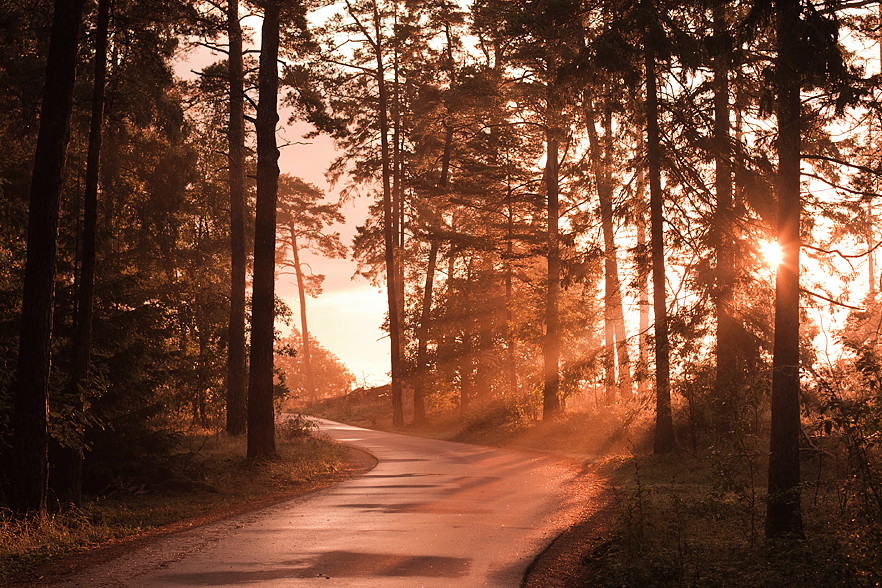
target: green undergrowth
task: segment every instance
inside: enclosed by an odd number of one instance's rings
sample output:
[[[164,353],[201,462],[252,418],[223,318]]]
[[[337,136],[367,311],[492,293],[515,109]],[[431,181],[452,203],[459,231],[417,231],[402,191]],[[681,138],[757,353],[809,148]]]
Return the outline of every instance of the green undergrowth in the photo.
[[[277,430],[278,459],[255,461],[245,459],[246,439],[200,432],[182,434],[177,453],[173,456],[171,473],[161,479],[118,479],[100,494],[87,497],[80,508],[59,508],[42,519],[13,517],[6,509],[0,510],[0,577],[14,574],[67,554],[114,539],[136,535],[174,523],[276,494],[295,490],[301,485],[332,474],[340,469],[343,461],[342,447],[311,434],[315,428],[302,420],[298,422],[282,423]]]

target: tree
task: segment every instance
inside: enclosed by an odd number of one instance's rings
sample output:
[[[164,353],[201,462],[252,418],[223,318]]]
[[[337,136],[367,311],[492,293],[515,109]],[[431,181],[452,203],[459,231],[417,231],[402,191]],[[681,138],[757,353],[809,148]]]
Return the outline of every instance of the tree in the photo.
[[[83,5],[82,0],[56,0],[38,139],[33,168],[28,227],[28,257],[25,275],[21,319],[19,352],[14,388],[13,454],[7,496],[10,507],[18,513],[31,512],[43,515],[46,511],[48,472],[47,452],[48,444],[47,415],[52,327],[58,216],[75,83],[78,36]]]
[[[284,174],[279,178],[279,207],[278,224],[288,232],[282,238],[284,244],[290,249],[293,260],[282,264],[294,268],[298,288],[302,338],[300,355],[306,380],[306,389],[309,400],[313,402],[319,397],[313,375],[311,337],[307,326],[306,293],[315,296],[321,293],[321,286],[324,276],[313,274],[305,276],[299,254],[304,249],[328,258],[346,258],[346,248],[342,244],[338,233],[325,234],[325,228],[346,221],[339,211],[339,204],[320,204],[325,195],[317,188],[301,179]]]
[[[664,239],[664,196],[661,186],[661,152],[657,88],[656,59],[657,46],[661,32],[655,9],[647,4],[644,9],[648,12],[644,39],[645,79],[646,86],[644,109],[646,129],[646,143],[650,192],[650,220],[655,347],[656,425],[654,449],[655,453],[666,453],[675,449],[670,387],[670,353],[667,316]]]
[[[95,34],[94,76],[84,204],[82,259],[80,274],[74,335],[72,340],[73,364],[69,382],[64,393],[71,401],[80,419],[83,418],[84,394],[81,388],[87,386],[92,342],[92,324],[95,284],[96,244],[96,228],[98,216],[98,192],[107,62],[106,58],[110,0],[99,0]],[[53,465],[53,488],[59,500],[80,506],[82,494],[83,426],[81,422],[75,429],[73,437],[66,440],[66,445],[59,447]]]
[[[242,47],[242,34],[237,0],[227,0],[227,18],[229,45],[228,61],[229,89],[228,162],[229,174],[231,265],[230,280],[230,310],[227,347],[227,370],[226,429],[228,434],[235,436],[243,434],[246,430],[247,418],[245,317],[246,313],[246,267],[247,263],[245,243],[245,172],[244,143],[245,139],[244,118],[244,71]]]
[[[788,533],[802,534],[802,524],[799,487],[800,479],[799,448],[799,257],[801,245],[800,232],[801,94],[799,65],[801,58],[797,34],[800,24],[800,3],[794,0],[777,0],[775,4],[776,20],[776,87],[777,91],[776,110],[778,129],[777,149],[778,153],[777,193],[778,205],[778,245],[781,250],[781,262],[777,268],[775,294],[775,337],[773,363],[772,404],[766,533],[767,537],[778,537]]]
[[[613,366],[618,360],[618,386],[620,397],[627,400],[633,393],[620,283],[613,223],[613,189],[611,172],[613,153],[612,120],[611,105],[607,103],[603,114],[604,134],[603,154],[595,123],[596,115],[592,96],[585,96],[586,120],[590,146],[590,152],[600,207],[604,249],[605,292],[604,297],[605,319],[605,330],[607,341],[607,348],[604,352],[607,375],[607,402],[612,404],[614,389],[611,383],[615,381]],[[605,101],[612,100],[607,96],[603,96]]]
[[[275,455],[273,388],[273,360],[275,305],[274,285],[275,277],[275,247],[276,213],[279,175],[278,159],[279,151],[276,142],[276,125],[279,119],[277,106],[279,77],[278,72],[280,6],[276,0],[267,0],[264,5],[264,17],[262,26],[259,80],[259,99],[257,111],[257,197],[255,231],[251,348],[248,395],[247,455],[249,459],[264,458]]]
[[[316,338],[310,335],[310,347],[312,355],[312,379],[316,394],[316,398],[325,398],[345,395],[351,391],[355,378],[338,357],[322,346]],[[301,398],[311,398],[309,389],[308,378],[304,372],[305,364],[298,358],[283,354],[276,354],[277,369],[283,374],[285,384],[294,399]],[[302,335],[295,327],[288,338],[282,342],[284,347],[292,348],[302,345]]]

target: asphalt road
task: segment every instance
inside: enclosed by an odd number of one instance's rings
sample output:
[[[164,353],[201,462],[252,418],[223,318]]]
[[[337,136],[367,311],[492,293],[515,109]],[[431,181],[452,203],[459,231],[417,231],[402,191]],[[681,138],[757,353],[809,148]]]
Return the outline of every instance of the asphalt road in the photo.
[[[569,484],[577,472],[568,463],[541,455],[454,443],[369,430],[325,421],[322,428],[330,437],[368,451],[378,459],[378,465],[368,473],[322,491],[265,509],[171,536],[87,572],[58,586],[121,587],[224,586],[335,586],[381,588],[519,586],[527,566],[556,535],[576,518],[580,510]]]

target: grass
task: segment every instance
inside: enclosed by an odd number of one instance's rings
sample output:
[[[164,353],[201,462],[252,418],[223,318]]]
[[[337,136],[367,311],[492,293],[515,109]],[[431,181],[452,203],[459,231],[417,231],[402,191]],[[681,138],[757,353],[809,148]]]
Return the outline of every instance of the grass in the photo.
[[[600,469],[614,487],[619,507],[618,519],[608,537],[585,557],[584,577],[599,588],[618,586],[673,587],[825,587],[878,586],[878,548],[859,538],[873,523],[854,517],[854,511],[843,504],[842,481],[834,469],[819,467],[819,455],[805,454],[802,471],[821,475],[803,487],[802,507],[806,539],[766,540],[764,536],[766,454],[760,452],[722,455],[709,452],[695,456],[682,452],[664,456],[642,455],[607,460]]]
[[[302,428],[282,425],[277,430],[278,459],[254,462],[244,459],[246,439],[206,433],[191,433],[183,436],[183,445],[175,458],[175,476],[158,483],[118,483],[103,495],[91,497],[79,508],[69,508],[42,518],[15,518],[7,511],[0,511],[0,577],[12,575],[71,553],[115,539],[134,536],[186,519],[268,497],[273,494],[288,493],[340,470],[343,460],[343,448],[326,440],[307,434]]]

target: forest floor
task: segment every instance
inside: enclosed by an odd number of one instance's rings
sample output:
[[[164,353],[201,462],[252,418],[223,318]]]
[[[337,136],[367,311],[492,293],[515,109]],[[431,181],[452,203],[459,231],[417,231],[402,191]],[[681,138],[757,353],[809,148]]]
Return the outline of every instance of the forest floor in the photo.
[[[308,436],[276,440],[280,459],[251,464],[244,459],[244,440],[210,435],[196,435],[197,456],[189,456],[176,477],[161,483],[130,486],[128,482],[116,491],[87,499],[81,509],[52,514],[44,521],[19,521],[7,516],[0,517],[0,587],[48,586],[77,572],[109,561],[167,535],[269,506],[326,488],[350,477],[370,470],[376,463],[372,456],[358,449],[346,448]]]
[[[582,474],[574,486],[585,483],[584,517],[554,540],[531,565],[521,587],[530,588],[698,586],[703,587],[859,587],[880,585],[880,521],[863,517],[861,489],[845,478],[845,459],[831,445],[807,446],[803,452],[803,516],[806,538],[772,541],[763,538],[768,438],[761,433],[721,441],[700,437],[683,422],[677,427],[681,449],[671,455],[652,455],[652,408],[627,404],[613,407],[569,406],[566,415],[550,423],[537,419],[531,407],[500,401],[473,406],[466,419],[453,410],[432,412],[429,426],[392,427],[388,398],[381,393],[374,396],[353,396],[287,409],[357,425],[407,434],[554,454],[581,464]],[[72,572],[106,561],[164,535],[313,492],[372,466],[370,455],[351,451],[329,458],[324,473],[313,472],[297,483],[291,483],[291,473],[264,469],[259,473],[221,460],[221,468],[240,472],[265,489],[261,495],[242,496],[208,509],[192,501],[184,503],[182,512],[164,514],[180,522],[153,525],[151,529],[93,541],[87,549],[68,549],[63,558],[38,548],[23,561],[4,557],[0,586],[46,586]],[[0,519],[0,554],[5,549],[2,525],[9,523]],[[603,486],[599,497],[587,484]],[[405,422],[413,420],[406,405]]]

